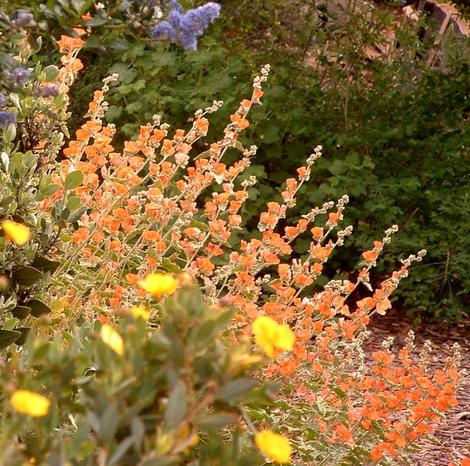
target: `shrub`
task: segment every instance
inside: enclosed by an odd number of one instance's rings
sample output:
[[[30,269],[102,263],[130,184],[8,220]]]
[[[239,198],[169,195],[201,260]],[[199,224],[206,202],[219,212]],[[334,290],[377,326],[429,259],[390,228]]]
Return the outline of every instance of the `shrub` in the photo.
[[[214,459],[223,460],[230,464],[249,465],[262,464],[262,459],[249,440],[242,419],[241,403],[247,407],[263,406],[269,401],[272,387],[253,378],[253,370],[261,363],[261,357],[251,353],[248,343],[226,346],[226,327],[233,314],[232,310],[206,306],[199,291],[184,287],[163,306],[152,306],[152,327],[148,326],[145,318],[136,310],[121,316],[119,326],[88,321],[68,332],[58,334],[52,339],[30,339],[23,352],[6,362],[2,359],[0,376],[2,417],[2,434],[0,438],[0,459],[4,466],[24,465],[26,461],[40,465],[62,463],[72,464],[123,465],[133,464],[158,465],[188,464],[197,460],[199,464],[210,464]],[[46,397],[37,393],[39,389]]]
[[[391,306],[390,297],[413,263],[422,261],[424,250],[407,258],[393,275],[375,287],[369,275],[397,227],[392,227],[362,255],[358,276],[328,282],[319,293],[311,289],[331,254],[353,233],[351,227],[340,228],[348,196],[313,209],[292,224],[288,219],[299,192],[310,177],[312,166],[322,153],[318,146],[293,178],[287,179],[279,202],[269,202],[259,218],[258,233],[248,235],[241,229],[243,205],[257,179],[246,172],[257,148],[244,148],[238,135],[250,126],[248,111],[261,102],[268,66],[254,81],[251,98],[243,100],[218,141],[199,152],[209,128],[209,116],[221,106],[219,102],[195,112],[189,131],[178,129],[169,137],[169,127],[157,116],[117,153],[111,142],[117,128],[102,121],[108,105],[104,97],[116,75],[107,79],[88,107],[87,120],[63,149],[63,159],[48,168],[55,190],[40,203],[45,216],[53,217],[68,195],[81,215],[58,230],[57,257],[62,262],[53,275],[54,284],[48,291],[55,326],[35,326],[36,332],[54,338],[50,344],[31,339],[22,353],[14,352],[3,359],[4,425],[5,439],[18,434],[16,445],[4,445],[3,456],[14,464],[34,456],[40,464],[64,454],[69,461],[86,460],[91,464],[127,464],[131,461],[154,464],[206,464],[220,457],[238,464],[263,464],[263,460],[252,453],[251,438],[262,453],[276,462],[342,464],[380,463],[394,465],[418,439],[431,433],[440,415],[457,403],[459,353],[457,347],[443,369],[431,373],[428,367],[430,347],[426,345],[418,361],[412,360],[413,334],[395,357],[387,340],[369,366],[361,349],[371,314],[384,314]],[[228,414],[237,414],[233,428],[207,433],[194,416],[213,416],[224,425]],[[309,238],[309,253],[302,259],[291,259],[292,243],[302,236]],[[266,382],[280,382],[274,405],[267,403],[272,392]],[[203,298],[185,285],[194,279],[202,286]],[[263,370],[255,370],[262,354],[270,359]],[[76,172],[77,185],[66,187],[66,180]],[[369,296],[356,298],[358,288],[369,290]],[[32,417],[30,425],[19,422],[23,415]],[[165,298],[180,285],[182,289],[172,298]],[[235,306],[233,314],[223,312],[227,305]],[[199,445],[193,445],[194,434],[202,436]],[[263,381],[253,390],[253,377]],[[75,43],[64,37],[61,47]],[[256,349],[250,350],[252,333]]]
[[[69,464],[166,464],[207,464],[221,460],[240,465],[265,465],[260,453],[280,463],[303,464],[307,461],[324,461],[330,464],[360,464],[366,461],[376,464],[397,464],[392,458],[402,453],[405,445],[432,431],[431,420],[452,402],[453,384],[458,380],[454,365],[450,360],[445,371],[437,371],[434,376],[424,375],[430,348],[422,354],[419,367],[414,367],[408,355],[412,347],[412,336],[400,354],[400,367],[391,368],[390,342],[373,355],[375,362],[371,372],[356,388],[361,401],[351,399],[348,384],[360,381],[357,375],[338,372],[326,373],[335,364],[318,364],[314,378],[299,385],[288,383],[275,407],[270,404],[277,385],[256,379],[262,358],[258,351],[252,349],[248,339],[234,343],[235,330],[229,325],[234,312],[219,305],[208,307],[201,293],[186,284],[171,298],[115,315],[111,324],[101,317],[101,322],[83,321],[80,326],[65,332],[56,332],[52,339],[30,338],[23,350],[0,360],[2,431],[0,438],[0,457],[6,466],[24,465],[26,461],[40,466],[66,460]],[[256,319],[253,326],[256,342],[266,351],[266,340],[272,341],[274,323],[259,325]],[[337,346],[337,351],[356,360],[359,340]],[[287,362],[276,350],[274,368]],[[271,432],[269,424],[285,432],[284,436]],[[290,349],[285,338],[275,346]],[[254,449],[249,437],[253,437],[260,452]],[[316,386],[324,376],[328,384]],[[353,401],[357,408],[346,410]],[[334,381],[340,373],[346,379]],[[289,445],[287,434],[296,448]]]
[[[3,30],[5,41],[1,41],[4,48],[3,63],[10,64],[2,74],[2,101],[4,124],[0,129],[1,154],[0,159],[0,223],[2,235],[0,241],[0,348],[15,342],[22,345],[29,330],[28,316],[40,317],[50,312],[50,308],[43,302],[50,275],[60,264],[50,257],[57,254],[56,245],[58,236],[67,223],[75,221],[84,211],[78,212],[72,208],[73,200],[66,191],[51,214],[45,215],[39,207],[40,202],[55,192],[56,186],[52,184],[49,172],[56,160],[67,133],[66,127],[68,98],[67,93],[77,71],[81,69],[81,63],[71,52],[62,58],[63,65],[60,70],[55,66],[43,66],[35,62],[34,55],[38,50],[28,40],[26,31],[13,23],[12,28]],[[72,173],[65,181],[65,186],[69,189],[77,186],[81,182]]]

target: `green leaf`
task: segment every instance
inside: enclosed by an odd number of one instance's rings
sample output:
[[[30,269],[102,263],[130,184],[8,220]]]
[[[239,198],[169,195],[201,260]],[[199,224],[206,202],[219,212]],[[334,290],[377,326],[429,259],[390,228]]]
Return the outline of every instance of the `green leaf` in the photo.
[[[99,431],[97,432],[99,437],[103,442],[108,443],[112,441],[117,430],[118,426],[118,413],[116,408],[114,405],[110,405],[106,410],[103,415],[100,419],[99,424]]]
[[[237,140],[235,140],[232,145],[233,145],[233,147],[241,152],[243,152],[245,149],[243,145]]]
[[[170,458],[172,457],[164,456],[166,457],[161,457],[157,459],[151,459],[146,461],[141,465],[144,466],[173,466],[177,464],[175,459]]]
[[[23,319],[27,317],[31,312],[31,308],[26,306],[17,306],[12,310],[11,311],[12,315],[18,319]]]
[[[82,172],[79,170],[75,170],[68,174],[65,179],[64,185],[65,189],[72,189],[76,188],[81,185],[82,182],[84,177]]]
[[[43,277],[43,273],[39,270],[33,267],[28,266],[18,269],[13,275],[13,280],[22,286],[30,286],[37,282]]]
[[[106,113],[106,117],[107,121],[112,122],[118,119],[121,115],[123,110],[121,106],[111,105]]]
[[[60,265],[60,262],[50,260],[42,256],[36,256],[32,264],[31,265],[35,268],[44,272],[46,271],[50,272],[54,272]]]
[[[56,192],[59,187],[58,185],[52,183],[47,185],[40,189],[38,194],[39,200],[43,200],[45,198],[50,196]]]
[[[70,196],[67,201],[67,207],[70,211],[74,211],[78,209],[79,208],[81,204],[80,199],[78,196]]]
[[[75,222],[80,219],[85,212],[86,212],[87,208],[86,206],[81,206],[80,208],[74,211],[69,214],[66,220],[71,223]]]
[[[338,387],[333,387],[332,390],[337,394],[339,398],[344,399],[348,396],[347,395],[343,390]]]
[[[183,419],[186,412],[187,406],[187,387],[182,381],[178,381],[171,391],[168,401],[164,416],[165,423],[169,430],[177,427]]]
[[[20,333],[20,337],[15,341],[15,344],[19,346],[23,345],[25,343],[28,336],[31,330],[31,329],[26,327],[22,327],[20,328],[16,328],[14,329],[15,331]]]
[[[127,451],[132,445],[134,443],[134,439],[133,435],[126,437],[121,443],[120,443],[107,463],[106,462],[107,466],[111,466],[118,462],[121,458]]]
[[[217,430],[228,425],[238,424],[238,417],[232,414],[214,414],[205,416],[199,420],[196,421],[196,423],[201,429],[206,430]]]
[[[200,230],[205,232],[209,231],[209,227],[207,224],[207,223],[200,222],[196,220],[192,219],[190,223],[190,227],[194,227],[200,229]]]
[[[216,332],[215,323],[213,320],[208,320],[197,326],[194,330],[194,341],[199,347],[207,345],[213,337]]]
[[[216,396],[217,399],[224,401],[228,403],[232,403],[238,400],[249,393],[253,387],[254,387],[258,384],[255,380],[246,378],[238,378],[222,386],[219,390]]]
[[[57,66],[53,65],[48,65],[50,66],[46,66],[43,71],[44,71],[45,75],[46,81],[53,81],[58,76],[59,72],[59,70]]]
[[[161,267],[168,272],[173,273],[181,273],[182,271],[182,269],[178,266],[172,262],[168,259],[167,260],[166,258],[161,261]]]
[[[0,349],[4,348],[8,346],[18,340],[21,336],[21,332],[15,331],[4,330],[0,330]]]
[[[4,130],[4,131],[3,135],[6,142],[10,142],[14,140],[16,136],[16,126],[13,124],[9,124]]]
[[[91,27],[96,26],[100,26],[105,24],[109,21],[108,20],[103,18],[98,17],[94,17],[90,19],[86,21],[85,20],[85,25]]]
[[[48,314],[52,311],[51,310],[47,305],[42,302],[38,300],[32,300],[28,302],[27,301],[26,305],[31,308],[31,314],[35,317],[39,317],[43,315]]]

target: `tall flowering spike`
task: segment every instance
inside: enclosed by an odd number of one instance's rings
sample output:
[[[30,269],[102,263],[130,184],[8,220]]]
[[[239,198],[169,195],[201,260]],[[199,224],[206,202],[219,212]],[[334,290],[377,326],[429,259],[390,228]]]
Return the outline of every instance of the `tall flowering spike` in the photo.
[[[107,324],[105,324],[101,327],[100,334],[101,338],[105,344],[111,348],[111,349],[121,357],[124,353],[124,344],[123,340],[121,336],[114,328]]]
[[[269,357],[273,358],[275,355],[275,348],[291,351],[293,348],[295,340],[295,335],[289,326],[285,324],[280,325],[273,319],[267,316],[261,316],[256,319],[253,324],[253,332],[255,337],[255,341],[266,353]]]
[[[256,434],[255,438],[255,442],[260,451],[266,456],[277,463],[288,463],[291,461],[292,449],[288,439],[281,435],[275,433],[269,430],[263,430]]]
[[[172,276],[168,274],[158,273],[151,273],[144,278],[144,280],[139,281],[139,285],[146,291],[156,298],[159,298],[165,295],[170,295],[174,293],[178,287],[180,282]]]
[[[49,400],[40,394],[29,390],[19,389],[14,392],[10,400],[12,406],[17,412],[28,415],[32,417],[42,417],[48,414],[50,404],[50,400]]]
[[[31,234],[30,229],[26,226],[22,224],[9,220],[5,220],[0,224],[3,229],[5,236],[14,243],[20,246],[22,246],[28,242],[31,238]]]

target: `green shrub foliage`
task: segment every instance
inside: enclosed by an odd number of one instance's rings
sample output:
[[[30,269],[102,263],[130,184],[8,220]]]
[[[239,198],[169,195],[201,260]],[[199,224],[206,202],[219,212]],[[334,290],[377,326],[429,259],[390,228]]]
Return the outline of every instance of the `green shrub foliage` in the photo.
[[[69,333],[61,333],[51,341],[32,337],[22,352],[7,361],[0,359],[0,385],[2,389],[0,403],[2,414],[0,439],[1,465],[20,466],[33,457],[34,464],[89,465],[144,465],[148,466],[194,464],[212,464],[212,457],[227,464],[250,465],[260,464],[261,458],[240,428],[242,402],[247,408],[261,407],[270,401],[273,388],[256,380],[250,374],[258,363],[243,364],[243,357],[249,358],[249,349],[244,343],[229,347],[221,340],[232,317],[231,309],[208,308],[199,291],[185,287],[158,309],[159,328],[150,331],[144,319],[124,315],[118,328],[124,339],[124,355],[116,354],[99,336],[101,323],[84,321]],[[9,398],[14,385],[34,391],[41,386],[51,402],[47,416],[28,419],[22,415],[11,411]],[[14,438],[21,438],[21,448],[15,443]]]

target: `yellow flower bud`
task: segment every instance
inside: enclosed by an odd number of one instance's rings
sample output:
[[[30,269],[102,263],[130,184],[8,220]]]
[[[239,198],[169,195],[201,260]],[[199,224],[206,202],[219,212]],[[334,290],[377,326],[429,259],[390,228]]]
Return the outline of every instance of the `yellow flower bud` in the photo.
[[[144,305],[140,304],[141,305],[132,308],[131,311],[132,316],[136,319],[140,318],[146,321],[149,320],[150,316],[150,312]]]
[[[34,417],[40,417],[44,416],[48,413],[50,405],[50,401],[40,394],[29,390],[19,389],[14,392],[10,400],[13,407],[17,412]]]
[[[168,274],[160,273],[151,273],[142,280],[138,282],[141,287],[146,291],[156,298],[166,295],[170,295],[174,293],[178,287],[179,283],[174,277]]]
[[[275,433],[269,430],[263,430],[256,434],[255,438],[255,442],[260,451],[266,456],[272,460],[279,463],[288,463],[291,461],[292,447],[291,447],[288,439],[281,435]]]
[[[112,349],[116,353],[121,356],[124,354],[124,345],[123,340],[121,336],[114,328],[107,324],[104,324],[101,328],[100,335],[104,343]]]
[[[4,220],[1,225],[6,237],[11,241],[16,244],[21,246],[27,243],[31,239],[31,234],[30,229],[26,226],[22,224],[9,220]]]
[[[260,316],[254,322],[252,328],[255,338],[255,342],[264,350],[269,357],[273,358],[275,354],[275,348],[278,348],[286,350],[292,350],[295,340],[295,335],[289,326],[285,324],[278,324],[273,318],[266,316]]]

